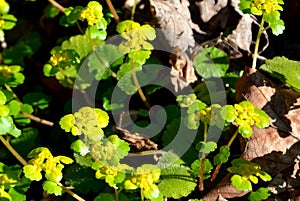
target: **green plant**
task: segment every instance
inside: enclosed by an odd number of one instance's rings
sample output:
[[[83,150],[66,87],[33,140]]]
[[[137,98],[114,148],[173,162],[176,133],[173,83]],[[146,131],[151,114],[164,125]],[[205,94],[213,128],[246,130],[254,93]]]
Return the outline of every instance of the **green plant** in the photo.
[[[261,22],[260,25],[255,44],[255,47],[253,55],[253,59],[252,68],[256,68],[256,65],[260,40],[261,34],[269,28],[271,28],[273,34],[276,35],[282,34],[285,28],[284,23],[284,21],[280,19],[280,12],[278,12],[283,10],[284,9],[280,6],[285,3],[281,0],[273,0],[269,1],[259,0],[241,0],[239,4],[239,9],[245,13],[250,13],[255,15],[262,16]],[[268,22],[268,27],[264,27],[264,22]]]
[[[30,85],[32,76],[27,63],[34,64],[32,56],[36,53],[44,51],[41,36],[37,33],[26,34],[8,48],[5,41],[6,31],[11,30],[17,25],[17,18],[9,14],[10,6],[5,0],[0,0],[0,40],[2,44],[0,59],[0,140],[7,149],[24,167],[12,164],[4,149],[1,149],[0,176],[0,200],[28,200],[27,195],[36,190],[34,184],[41,185],[46,193],[55,195],[58,200],[116,200],[145,200],[160,201],[170,198],[174,199],[199,198],[209,191],[209,187],[222,178],[219,172],[222,166],[231,164],[227,171],[232,174],[231,183],[238,190],[249,191],[248,199],[254,201],[267,199],[272,193],[262,186],[253,192],[254,186],[259,180],[268,181],[272,179],[258,164],[233,156],[231,148],[236,137],[251,138],[253,126],[263,129],[270,125],[268,114],[257,108],[249,101],[229,104],[214,103],[210,96],[212,88],[215,97],[235,92],[234,83],[241,73],[230,72],[231,64],[225,52],[213,46],[205,48],[194,57],[193,64],[199,80],[187,94],[165,99],[166,93],[158,86],[141,86],[141,82],[154,80],[160,71],[143,77],[143,72],[149,70],[153,65],[146,65],[166,62],[158,59],[152,42],[157,38],[156,30],[151,26],[133,21],[136,7],[135,1],[131,14],[131,20],[120,20],[111,2],[107,0],[107,7],[96,1],[84,2],[62,2],[70,7],[64,7],[53,0],[45,8],[43,18],[54,18],[53,22],[58,22],[68,34],[55,38],[56,42],[51,44],[50,56],[43,62],[44,84],[49,77],[54,77],[64,89],[72,89],[79,102],[74,101],[71,110],[70,101],[62,100],[65,108],[55,105],[55,109],[51,108],[51,92],[43,87]],[[255,45],[252,68],[256,67],[260,37],[263,32],[270,28],[275,36],[284,32],[284,24],[280,17],[283,1],[241,0],[239,7],[243,12],[261,16],[261,22]],[[116,87],[132,98],[130,114],[136,125],[147,128],[151,123],[155,126],[160,125],[162,111],[151,111],[150,107],[160,101],[167,114],[166,123],[154,138],[148,139],[137,131],[133,134],[126,130],[126,118],[120,117],[120,123],[117,128],[110,114],[124,109],[124,102],[112,102],[112,95]],[[296,75],[299,70],[299,62],[291,61],[283,57],[269,60],[260,68],[279,79],[294,90],[299,91],[299,80]],[[174,150],[155,150],[171,143],[178,130],[182,131],[190,146],[185,155],[179,157]],[[125,163],[136,156],[151,157],[152,163],[139,164],[135,166]],[[224,91],[214,80],[219,78],[230,82],[228,90]],[[119,43],[110,44],[106,41],[115,30],[119,35]],[[37,117],[51,113],[57,124]],[[134,141],[143,145],[140,152],[133,153],[132,145]],[[226,140],[223,144],[217,143],[210,129]],[[37,123],[53,127],[49,129],[42,128]],[[120,132],[124,132],[127,136],[126,140],[120,137]],[[196,133],[195,139],[191,139],[190,130]],[[152,122],[151,114],[159,117]],[[98,89],[92,88],[97,81]],[[293,71],[286,71],[284,67],[288,67]],[[62,93],[56,87],[55,92]],[[81,95],[85,101],[80,102]],[[66,151],[66,145],[71,148]],[[117,23],[113,23],[112,16]],[[64,132],[72,134],[66,136]]]

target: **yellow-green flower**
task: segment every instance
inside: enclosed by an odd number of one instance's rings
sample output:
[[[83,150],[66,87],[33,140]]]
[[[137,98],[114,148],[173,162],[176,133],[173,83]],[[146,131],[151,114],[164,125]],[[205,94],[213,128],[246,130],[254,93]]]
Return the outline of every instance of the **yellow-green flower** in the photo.
[[[91,1],[87,6],[87,7],[80,12],[79,17],[80,20],[87,20],[89,26],[92,26],[97,24],[102,17],[103,19],[102,7],[99,3],[95,1]]]
[[[260,15],[265,14],[263,13],[269,14],[275,11],[279,11],[278,10],[282,11],[284,9],[279,5],[282,4],[283,4],[283,2],[276,0],[253,0],[253,1],[250,7],[251,11],[255,14]]]

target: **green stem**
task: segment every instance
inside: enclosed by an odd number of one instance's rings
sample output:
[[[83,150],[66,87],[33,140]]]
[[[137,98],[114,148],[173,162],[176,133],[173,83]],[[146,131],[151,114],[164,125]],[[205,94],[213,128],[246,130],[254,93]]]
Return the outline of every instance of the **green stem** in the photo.
[[[138,81],[134,65],[133,59],[130,59],[131,69],[133,80],[134,83],[138,91],[139,95],[144,103],[149,110],[151,108],[151,106],[143,92]]]
[[[199,190],[200,192],[204,190],[203,177],[204,172],[205,158],[205,153],[202,153],[201,157],[201,161],[199,177]],[[208,127],[207,123],[204,123],[204,137],[203,142],[206,143],[207,137],[207,131]]]
[[[265,30],[264,27],[264,19],[262,18],[259,29],[256,40],[255,45],[255,47],[253,57],[252,68],[255,69],[256,67],[257,59],[258,55],[258,51],[260,40],[261,35],[264,31]]]
[[[142,201],[144,201],[143,189],[141,188],[140,192],[141,200]]]
[[[119,193],[123,190],[121,189],[119,190],[115,189],[115,201],[119,201]]]
[[[237,129],[229,141],[226,146],[227,146],[229,149],[231,145],[234,140],[237,136],[239,134],[238,129]]]
[[[213,182],[218,174],[221,167],[221,164],[217,165],[211,177],[211,182]],[[238,129],[237,129],[229,141],[226,146],[227,146],[229,149],[231,145],[237,136],[239,134]]]
[[[134,1],[131,13],[131,20],[134,21],[134,17],[136,8],[136,2],[137,4],[136,0],[134,0]]]

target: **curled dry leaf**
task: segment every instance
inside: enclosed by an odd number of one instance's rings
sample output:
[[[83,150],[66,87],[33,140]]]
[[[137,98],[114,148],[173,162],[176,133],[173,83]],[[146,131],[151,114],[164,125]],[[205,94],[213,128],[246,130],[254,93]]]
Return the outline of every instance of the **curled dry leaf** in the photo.
[[[127,130],[119,127],[116,127],[117,131],[119,137],[129,143],[130,147],[130,152],[138,152],[152,150],[158,150],[158,145],[145,136],[138,133],[131,133]]]

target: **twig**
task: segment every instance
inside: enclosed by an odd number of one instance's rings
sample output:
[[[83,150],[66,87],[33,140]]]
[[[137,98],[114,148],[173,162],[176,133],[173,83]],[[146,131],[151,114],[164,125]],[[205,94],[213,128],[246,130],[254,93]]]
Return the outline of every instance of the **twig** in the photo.
[[[48,0],[52,5],[60,11],[60,12],[65,13],[65,8],[58,3],[54,0]]]
[[[110,11],[112,14],[116,22],[119,23],[120,21],[120,19],[111,1],[112,0],[106,0],[106,2]]]
[[[13,155],[23,166],[27,165],[27,161],[24,159],[23,158],[10,144],[8,140],[4,139],[3,135],[2,137],[1,135],[0,138],[1,141],[4,145]]]
[[[42,119],[31,114],[26,113],[24,112],[20,112],[21,114],[29,118],[34,121],[39,123],[42,124],[49,126],[53,126],[54,124],[53,122],[46,120]]]
[[[59,182],[55,182],[62,188],[63,188],[63,190],[74,198],[78,200],[79,201],[86,201],[78,195],[76,194],[72,191]]]

